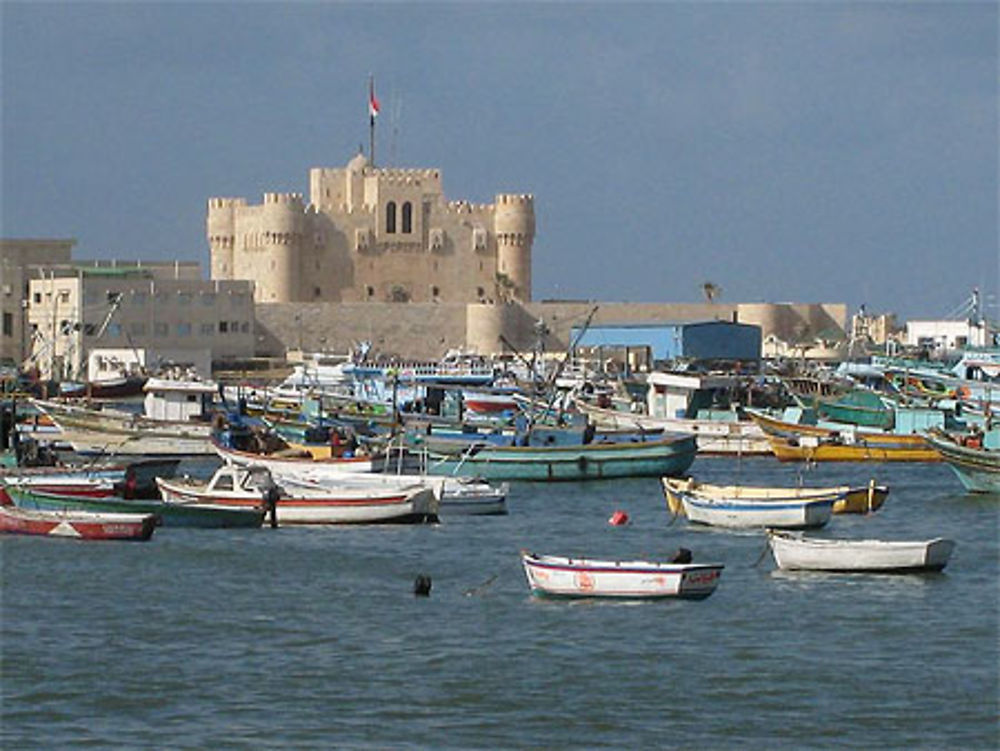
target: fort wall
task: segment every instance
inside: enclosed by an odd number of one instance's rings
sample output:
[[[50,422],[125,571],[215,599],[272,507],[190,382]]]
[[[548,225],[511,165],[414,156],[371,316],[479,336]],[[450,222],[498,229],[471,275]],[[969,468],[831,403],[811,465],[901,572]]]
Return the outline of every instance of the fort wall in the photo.
[[[540,320],[547,331],[542,342],[546,352],[566,351],[571,344],[574,327],[582,326],[596,306],[591,325],[699,322],[715,320],[737,321],[761,326],[763,339],[771,335],[788,342],[802,333],[804,324],[813,326],[812,334],[843,327],[838,321],[846,321],[846,305],[730,304],[710,303],[599,303],[580,301],[494,304],[434,303],[407,303],[375,305],[364,303],[262,304],[256,306],[258,331],[263,337],[258,355],[280,357],[289,349],[321,350],[346,354],[358,341],[371,341],[376,351],[409,359],[435,359],[452,349],[463,349],[485,354],[531,350],[537,342]]]

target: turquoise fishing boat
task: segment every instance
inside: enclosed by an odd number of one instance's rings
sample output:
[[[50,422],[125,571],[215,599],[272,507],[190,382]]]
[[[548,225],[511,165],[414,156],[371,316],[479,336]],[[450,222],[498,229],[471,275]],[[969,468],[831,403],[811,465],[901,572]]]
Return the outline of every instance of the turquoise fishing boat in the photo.
[[[439,475],[478,476],[488,480],[574,481],[633,477],[683,476],[693,462],[697,450],[695,436],[688,434],[670,433],[655,441],[542,446],[499,446],[480,443],[469,446],[460,453],[443,454],[428,450],[427,468],[429,473]]]
[[[47,511],[80,510],[98,512],[156,514],[163,526],[209,528],[244,528],[261,527],[265,512],[262,500],[261,508],[234,508],[202,503],[180,503],[157,500],[126,499],[119,496],[93,497],[63,495],[32,490],[14,485],[0,486],[0,491],[5,491],[17,506],[21,508]]]
[[[979,493],[1000,494],[1000,431],[996,429],[983,435],[957,437],[940,430],[934,430],[923,434],[925,439],[950,467],[968,492]]]
[[[818,401],[815,407],[818,417],[825,420],[871,428],[890,430],[894,427],[895,417],[895,405],[884,397],[872,391],[856,389],[835,399]]]

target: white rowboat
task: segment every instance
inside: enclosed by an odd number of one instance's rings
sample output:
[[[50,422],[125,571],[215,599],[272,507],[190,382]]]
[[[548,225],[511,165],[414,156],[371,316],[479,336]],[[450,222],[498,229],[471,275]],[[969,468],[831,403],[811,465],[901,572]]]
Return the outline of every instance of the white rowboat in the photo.
[[[780,569],[843,572],[872,572],[897,573],[939,571],[945,567],[955,546],[955,541],[942,538],[920,541],[853,540],[812,538],[769,530],[768,541],[775,561]]]
[[[523,550],[521,556],[527,580],[533,594],[567,597],[650,598],[676,597],[690,599],[704,599],[714,592],[724,566],[716,563],[705,564],[579,559],[535,554]]]

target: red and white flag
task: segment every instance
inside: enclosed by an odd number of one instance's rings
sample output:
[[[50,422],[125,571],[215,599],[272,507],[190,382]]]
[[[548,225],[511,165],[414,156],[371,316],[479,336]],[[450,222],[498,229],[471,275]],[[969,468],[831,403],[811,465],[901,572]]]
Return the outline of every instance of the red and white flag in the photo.
[[[380,108],[378,100],[375,95],[373,79],[370,80],[369,103],[369,114],[373,123],[375,118],[379,113]]]

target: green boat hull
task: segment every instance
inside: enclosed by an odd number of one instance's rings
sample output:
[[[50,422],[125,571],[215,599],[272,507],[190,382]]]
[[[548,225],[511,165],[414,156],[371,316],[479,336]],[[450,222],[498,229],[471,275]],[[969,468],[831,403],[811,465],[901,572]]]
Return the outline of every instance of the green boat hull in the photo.
[[[127,499],[115,496],[99,498],[70,496],[34,492],[9,485],[6,490],[17,506],[28,509],[49,510],[78,510],[100,512],[158,514],[163,526],[205,528],[244,528],[261,527],[265,513],[263,509],[235,508],[226,508],[201,504],[178,504],[155,500]]]
[[[489,480],[572,481],[641,477],[683,476],[695,458],[697,448],[694,436],[685,436],[657,442],[592,444],[554,447],[506,447],[484,446],[474,453],[462,455],[443,455],[430,453],[427,472],[437,475],[476,476]]]

